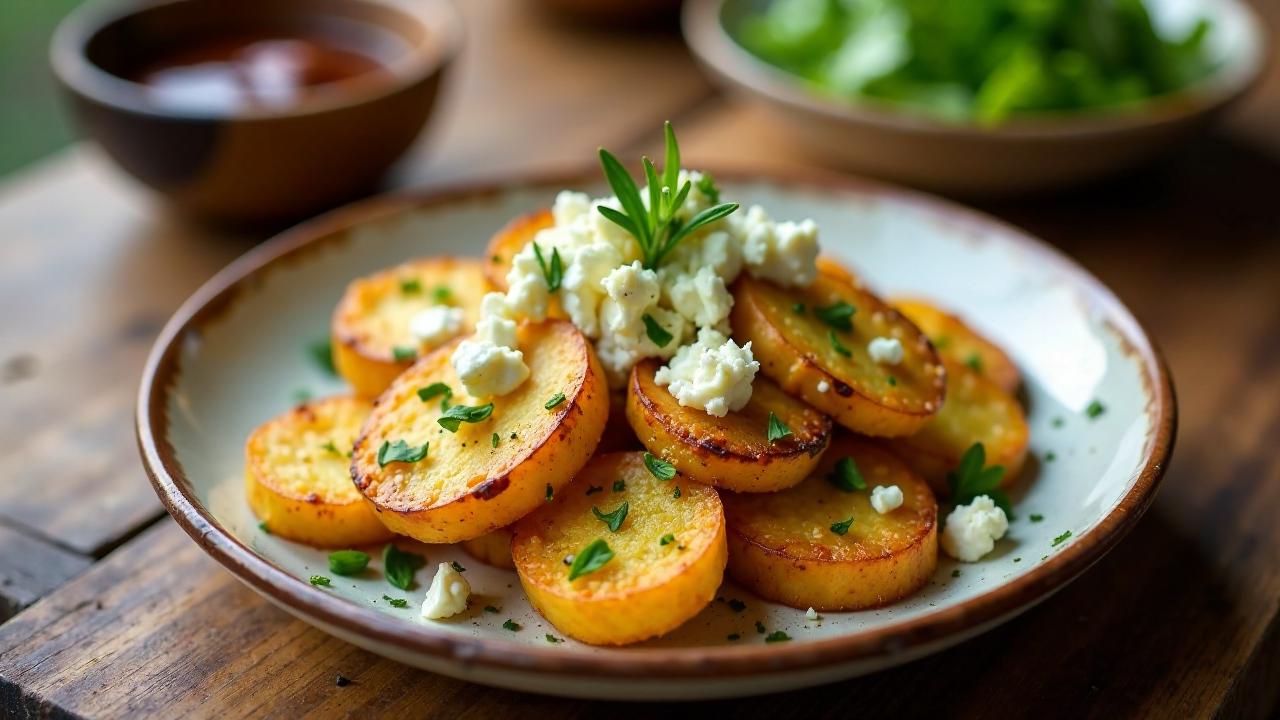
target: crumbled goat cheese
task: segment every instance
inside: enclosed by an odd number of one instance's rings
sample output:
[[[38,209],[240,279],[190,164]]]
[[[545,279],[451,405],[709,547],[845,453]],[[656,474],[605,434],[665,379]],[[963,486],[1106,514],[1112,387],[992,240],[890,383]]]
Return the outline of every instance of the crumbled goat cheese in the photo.
[[[450,563],[440,563],[431,585],[427,592],[421,611],[421,617],[428,619],[441,619],[453,616],[466,610],[471,592],[471,587],[463,575],[453,568]]]
[[[874,362],[892,365],[901,363],[904,356],[904,349],[899,339],[886,337],[876,337],[869,342],[867,350],[871,358]]]
[[[941,540],[942,549],[952,557],[965,562],[975,562],[993,550],[996,541],[1004,536],[1008,529],[1008,520],[1003,510],[995,505],[990,497],[983,495],[974,499],[970,504],[957,506],[947,517]]]
[[[806,612],[806,621],[813,622],[818,620],[820,616],[813,607],[809,607]]]
[[[695,330],[711,328],[726,336],[733,297],[727,288],[743,270],[784,285],[807,286],[816,277],[817,229],[813,221],[775,223],[759,205],[698,230],[675,246],[657,271],[641,267],[639,245],[631,235],[599,213],[598,207],[622,208],[616,197],[594,199],[580,192],[559,192],[552,207],[554,226],[539,231],[533,240],[513,257],[504,302],[482,307],[476,337],[461,342],[453,357],[454,368],[469,394],[479,397],[505,394],[523,382],[529,373],[514,343],[514,321],[545,319],[551,294],[534,249],[535,243],[547,263],[558,253],[564,271],[557,295],[571,322],[593,341],[611,385],[621,388],[632,366],[647,357],[671,358],[695,337]],[[696,382],[678,383],[692,406],[716,408],[718,416],[743,406],[750,397],[752,379],[758,366],[747,348],[745,361],[731,361],[731,356],[744,350],[734,345],[732,351],[718,351],[717,362],[726,361],[723,392],[703,397]],[[693,183],[680,214],[686,221],[714,203],[698,186],[702,174],[681,170],[679,183]],[[480,332],[491,312],[500,320],[513,323],[510,344],[487,340]],[[674,337],[661,348],[649,339],[643,319],[647,315]],[[648,203],[647,189],[640,189],[643,201]]]
[[[479,398],[503,395],[513,390],[527,379],[529,371],[523,360],[523,353],[516,349],[516,322],[509,316],[504,295],[500,293],[488,293],[481,301],[481,318],[477,323],[475,335],[459,343],[450,360],[458,377],[470,395]]]
[[[818,392],[823,393],[829,392],[831,387],[829,383],[824,380],[820,380],[817,385],[816,388]]]
[[[410,331],[419,341],[433,347],[442,344],[456,336],[462,331],[465,320],[465,314],[462,309],[444,305],[437,305],[426,308],[414,315],[410,321]]]
[[[877,486],[873,488],[870,497],[870,503],[878,514],[885,514],[902,506],[904,501],[904,495],[898,484],[888,486]]]
[[[697,342],[680,348],[668,365],[659,369],[655,376],[655,383],[666,387],[682,406],[699,408],[713,416],[722,417],[745,406],[751,396],[751,384],[761,365],[753,357],[750,342],[740,347],[722,333],[711,328],[699,329]]]

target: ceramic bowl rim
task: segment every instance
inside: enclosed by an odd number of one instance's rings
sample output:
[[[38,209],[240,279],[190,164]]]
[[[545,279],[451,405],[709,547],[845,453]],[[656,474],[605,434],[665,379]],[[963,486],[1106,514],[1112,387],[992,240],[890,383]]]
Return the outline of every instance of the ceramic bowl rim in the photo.
[[[1176,425],[1176,402],[1167,363],[1140,323],[1103,284],[1055,248],[999,220],[939,198],[869,180],[815,171],[762,173],[710,168],[719,177],[743,182],[764,181],[786,188],[828,193],[887,196],[944,216],[966,227],[996,231],[1068,277],[1089,302],[1123,325],[1113,328],[1129,354],[1142,362],[1153,435],[1131,486],[1105,517],[1028,573],[953,606],[878,628],[823,640],[773,644],[684,648],[633,648],[601,653],[564,647],[544,648],[488,638],[465,637],[416,623],[402,622],[320,590],[280,569],[222,528],[208,509],[199,503],[167,434],[170,391],[179,372],[179,356],[185,339],[227,311],[240,293],[267,273],[342,240],[349,228],[409,211],[492,197],[523,188],[555,189],[594,182],[597,172],[534,173],[506,181],[485,181],[438,189],[391,194],[345,206],[286,231],[238,258],[198,289],[167,322],[149,354],[136,401],[136,435],[143,463],[158,497],[180,526],[208,553],[252,589],[300,616],[404,652],[510,671],[570,674],[593,677],[680,678],[740,677],[806,669],[908,652],[998,622],[1055,591],[1087,569],[1129,532],[1152,501],[1173,450]]]
[[[145,11],[167,6],[179,6],[188,0],[144,0],[137,2],[112,2],[108,0],[89,0],[68,14],[57,26],[50,43],[49,62],[54,74],[64,87],[97,103],[118,110],[149,117],[241,122],[285,119],[320,114],[373,103],[418,85],[443,72],[460,53],[464,31],[460,14],[449,0],[420,0],[412,4],[391,0],[343,0],[353,5],[363,5],[388,11],[417,22],[434,37],[431,41],[416,45],[389,66],[391,76],[357,77],[342,81],[324,92],[309,93],[297,102],[280,107],[253,107],[212,110],[171,106],[149,99],[142,84],[115,75],[101,68],[86,56],[89,41],[106,27]]]

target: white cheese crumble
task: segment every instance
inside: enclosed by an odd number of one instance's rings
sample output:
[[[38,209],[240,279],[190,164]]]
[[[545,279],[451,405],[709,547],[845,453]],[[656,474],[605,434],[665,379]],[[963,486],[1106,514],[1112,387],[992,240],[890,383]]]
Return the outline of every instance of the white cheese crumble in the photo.
[[[753,206],[697,230],[674,247],[657,270],[642,268],[639,244],[631,235],[599,213],[598,206],[622,209],[616,197],[593,199],[584,193],[561,191],[552,206],[553,226],[539,231],[532,242],[515,255],[507,279],[509,288],[502,302],[483,306],[476,336],[461,343],[452,358],[456,372],[469,394],[479,397],[505,394],[522,383],[529,373],[513,341],[502,343],[483,338],[480,331],[490,313],[507,321],[545,319],[551,294],[534,246],[548,265],[557,253],[564,271],[557,295],[570,320],[592,341],[612,386],[622,387],[632,367],[643,358],[672,358],[703,329],[713,329],[726,336],[733,297],[727,288],[743,270],[786,286],[804,286],[816,279],[817,227],[812,221],[775,223],[760,206]],[[718,346],[711,366],[723,366],[719,372],[675,384],[686,395],[689,406],[715,409],[717,416],[741,407],[750,399],[752,379],[758,366],[748,348],[724,347],[725,338]],[[693,184],[679,215],[686,221],[715,203],[699,186],[702,173],[681,170],[679,182]],[[674,337],[660,347],[648,337],[645,315]],[[675,375],[693,374],[699,363],[685,360],[686,367]],[[641,198],[648,203],[648,189],[641,188]]]
[[[659,369],[655,376],[655,383],[666,387],[682,406],[699,408],[713,416],[722,417],[731,411],[740,410],[750,399],[752,382],[761,365],[753,357],[750,342],[740,347],[722,333],[712,328],[699,329],[697,342],[680,348],[668,365]]]
[[[829,392],[831,387],[829,383],[824,380],[820,380],[817,385],[816,388],[819,393],[824,393]]]
[[[948,515],[941,539],[942,548],[949,555],[964,562],[975,562],[993,550],[996,541],[1003,537],[1009,528],[1008,520],[1003,510],[997,506],[989,496],[980,495],[969,504],[958,506]]]
[[[806,612],[806,620],[810,622],[818,621],[819,615],[813,607],[809,607]]]
[[[466,610],[471,592],[471,587],[465,578],[448,563],[440,563],[422,606],[421,613],[422,618],[437,620],[453,616]]]
[[[458,344],[451,358],[451,362],[459,379],[471,395],[478,398],[503,395],[513,390],[527,379],[529,371],[523,360],[523,353],[516,349],[516,321],[510,318],[506,308],[506,298],[500,293],[487,293],[481,303],[481,318],[477,323],[475,335]]]
[[[437,305],[426,308],[414,315],[410,321],[410,330],[414,337],[421,342],[433,347],[442,344],[456,336],[462,331],[465,320],[465,314],[462,309],[444,305]]]
[[[869,342],[867,350],[872,360],[878,363],[893,365],[901,363],[904,357],[904,349],[899,339],[887,337],[876,337]]]
[[[877,513],[886,514],[902,506],[904,502],[904,495],[898,484],[888,486],[877,486],[873,488],[870,497],[870,503]]]

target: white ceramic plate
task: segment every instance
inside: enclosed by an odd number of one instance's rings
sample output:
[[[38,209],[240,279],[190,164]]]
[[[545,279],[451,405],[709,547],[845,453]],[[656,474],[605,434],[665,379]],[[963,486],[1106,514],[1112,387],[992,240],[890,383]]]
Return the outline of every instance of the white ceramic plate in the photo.
[[[559,186],[601,191],[595,180],[558,179],[374,201],[338,211],[262,245],[217,275],[178,311],[153,349],[140,392],[137,424],[144,460],[160,498],[194,539],[248,585],[289,612],[341,638],[399,661],[458,678],[535,692],[602,698],[679,699],[751,695],[828,682],[899,664],[969,638],[1042,600],[1097,560],[1129,529],[1149,504],[1172,447],[1175,408],[1168,372],[1140,326],[1107,289],[1060,253],[1006,225],[926,196],[841,178],[767,179],[719,174],[726,198],[765,205],[776,219],[816,219],[826,251],[851,265],[886,295],[928,296],[957,311],[1004,347],[1024,371],[1033,456],[1015,493],[1017,519],[993,556],[962,568],[944,558],[930,584],[906,601],[876,610],[827,614],[817,623],[806,623],[804,612],[771,604],[727,583],[720,594],[746,602],[744,611],[719,601],[666,638],[627,648],[594,648],[570,642],[551,644],[545,634],[559,633],[529,607],[514,573],[488,568],[452,546],[419,547],[431,563],[458,560],[478,595],[470,612],[446,623],[429,623],[416,618],[429,573],[421,570],[414,592],[396,592],[374,570],[359,579],[338,578],[330,590],[310,586],[307,577],[326,571],[326,554],[261,532],[243,497],[243,442],[253,427],[290,406],[302,389],[318,396],[345,389],[309,361],[306,346],[326,333],[331,310],[349,279],[421,254],[482,254],[490,235],[514,215],[549,205]],[[790,634],[792,642],[766,644],[755,623]],[[408,609],[389,608],[382,595],[409,596]],[[1105,404],[1106,412],[1092,420],[1083,411],[1095,399]],[[524,627],[518,633],[502,628],[508,618]]]

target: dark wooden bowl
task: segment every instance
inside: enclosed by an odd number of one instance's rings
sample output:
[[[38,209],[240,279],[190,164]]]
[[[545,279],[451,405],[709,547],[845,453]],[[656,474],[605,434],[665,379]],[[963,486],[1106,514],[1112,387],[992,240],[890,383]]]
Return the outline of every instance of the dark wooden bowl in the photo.
[[[69,98],[84,133],[96,141],[126,171],[167,198],[182,211],[204,219],[235,224],[270,224],[299,219],[373,189],[386,170],[410,145],[430,116],[442,79],[461,42],[461,23],[453,7],[443,0],[418,0],[412,4],[383,0],[164,0],[126,4],[91,2],[71,14],[57,29],[50,48],[53,71]],[[222,36],[258,33],[317,35],[339,38],[373,57],[386,71],[367,74],[312,88],[288,106],[209,109],[175,106],[157,99],[144,84],[127,79],[131,71],[188,42]]]

